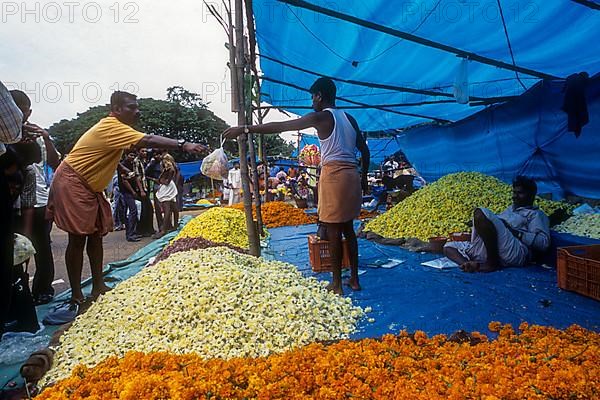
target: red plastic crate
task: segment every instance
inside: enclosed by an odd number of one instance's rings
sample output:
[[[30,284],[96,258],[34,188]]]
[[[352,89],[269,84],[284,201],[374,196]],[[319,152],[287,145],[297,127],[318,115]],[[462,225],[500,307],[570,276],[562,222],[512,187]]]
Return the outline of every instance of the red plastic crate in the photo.
[[[557,251],[557,272],[558,286],[563,289],[576,292],[585,296],[600,300],[600,245],[588,245],[586,246],[572,246],[559,248]]]
[[[316,235],[308,235],[309,258],[311,266],[313,272],[331,272],[331,255],[329,249],[329,242],[325,240],[318,240]],[[350,268],[350,262],[348,244],[345,238],[342,241],[342,268]]]

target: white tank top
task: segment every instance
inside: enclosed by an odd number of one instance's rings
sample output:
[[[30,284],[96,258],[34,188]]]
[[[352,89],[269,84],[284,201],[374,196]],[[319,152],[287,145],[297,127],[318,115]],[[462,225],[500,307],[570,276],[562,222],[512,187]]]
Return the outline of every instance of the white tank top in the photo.
[[[319,139],[321,151],[321,164],[325,165],[331,162],[336,161],[347,162],[356,164],[356,137],[357,133],[343,110],[331,108],[327,108],[323,111],[329,111],[332,115],[334,119],[334,125],[332,133],[328,138],[323,140]]]

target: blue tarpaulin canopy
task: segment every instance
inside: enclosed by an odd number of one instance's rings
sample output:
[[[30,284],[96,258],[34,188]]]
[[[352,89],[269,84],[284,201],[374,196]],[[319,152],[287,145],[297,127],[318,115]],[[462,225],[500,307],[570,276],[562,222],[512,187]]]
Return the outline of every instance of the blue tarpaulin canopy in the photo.
[[[253,0],[260,65],[264,75],[261,89],[264,101],[298,114],[304,114],[311,110],[293,108],[299,106],[310,107],[310,95],[305,91],[319,75],[336,77],[338,89],[338,106],[360,107],[365,104],[374,108],[350,110],[363,130],[372,131],[405,127],[436,120],[457,121],[482,109],[491,99],[519,95],[542,79],[563,79],[572,73],[587,71],[590,76],[600,72],[600,58],[594,42],[600,35],[600,13],[593,7],[599,2],[551,1],[508,0],[483,2],[461,2],[442,0],[363,1],[349,0],[344,2],[284,0]],[[453,87],[462,59],[468,59],[468,90],[470,104],[459,104],[454,100]]]
[[[540,182],[541,190],[561,196],[571,194],[600,199],[600,167],[594,156],[599,153],[600,79],[600,57],[593,40],[600,36],[600,4],[596,1],[551,1],[542,3],[516,0],[481,2],[456,2],[444,0],[360,1],[350,0],[341,4],[323,1],[279,0],[253,0],[260,66],[264,76],[261,89],[266,102],[301,115],[310,111],[311,99],[307,90],[318,76],[328,76],[335,80],[338,90],[337,104],[355,117],[363,131],[378,131],[412,127],[393,140],[393,146],[377,150],[378,140],[368,139],[371,153],[382,158],[401,148],[426,180],[432,181],[448,173],[459,171],[479,171],[509,181],[518,173],[531,175]],[[583,71],[591,76],[586,92],[590,120],[578,139],[567,130],[567,115],[562,109],[565,93],[565,77]],[[455,89],[468,91],[468,102],[460,105],[454,97]],[[467,81],[458,79],[466,64]]]
[[[202,163],[202,160],[198,161],[188,162],[182,163],[178,163],[179,169],[180,167],[180,172],[184,179],[185,180],[187,180],[196,175],[200,174],[200,167]]]
[[[461,171],[479,171],[509,182],[518,174],[526,175],[536,179],[540,193],[553,193],[559,198],[572,194],[590,198],[600,198],[600,163],[598,159],[600,152],[600,75],[591,81],[587,91],[588,106],[590,120],[579,137],[567,131],[566,117],[560,110],[563,96],[561,84],[554,82],[543,82],[516,100],[496,107],[491,107],[469,118],[448,126],[424,126],[411,129],[398,136],[398,142],[417,169],[427,181],[433,181],[446,174]]]

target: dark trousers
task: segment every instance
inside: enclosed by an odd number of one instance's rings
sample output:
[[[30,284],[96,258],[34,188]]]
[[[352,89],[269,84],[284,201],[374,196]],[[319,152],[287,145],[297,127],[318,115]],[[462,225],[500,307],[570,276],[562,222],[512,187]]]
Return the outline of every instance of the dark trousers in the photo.
[[[54,295],[54,291],[52,284],[54,277],[54,262],[51,247],[51,241],[50,234],[52,227],[52,222],[45,218],[46,207],[39,207],[34,209],[34,223],[32,231],[32,242],[36,251],[35,258],[36,268],[32,286],[32,294],[34,298],[40,295]]]
[[[138,218],[137,208],[135,202],[135,197],[130,193],[122,193],[122,197],[125,203],[126,208],[127,216],[125,223],[126,227],[126,238],[128,239],[133,238],[136,234],[136,230],[137,226]]]
[[[149,192],[148,195],[141,199],[141,213],[139,222],[137,228],[137,233],[141,235],[153,234],[155,231],[153,227],[153,216],[154,211],[150,197]]]
[[[122,195],[117,188],[114,192],[113,217],[114,223],[116,227],[120,227],[125,224],[126,220],[126,214],[125,203]]]
[[[4,171],[0,168],[0,337],[4,330],[4,323],[7,321],[9,312],[12,292],[13,276],[14,227],[12,201],[10,197],[8,183]]]

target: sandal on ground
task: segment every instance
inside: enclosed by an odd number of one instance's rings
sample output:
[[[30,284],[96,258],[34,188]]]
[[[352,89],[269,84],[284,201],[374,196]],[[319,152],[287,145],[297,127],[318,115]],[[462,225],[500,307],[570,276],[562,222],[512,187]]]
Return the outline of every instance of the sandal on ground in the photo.
[[[51,302],[54,298],[54,295],[48,294],[42,294],[40,295],[35,297],[34,300],[34,305],[37,306],[47,304]]]
[[[23,365],[21,366],[20,371],[21,376],[29,383],[39,381],[52,366],[54,355],[53,351],[49,349],[45,349],[32,353]]]

